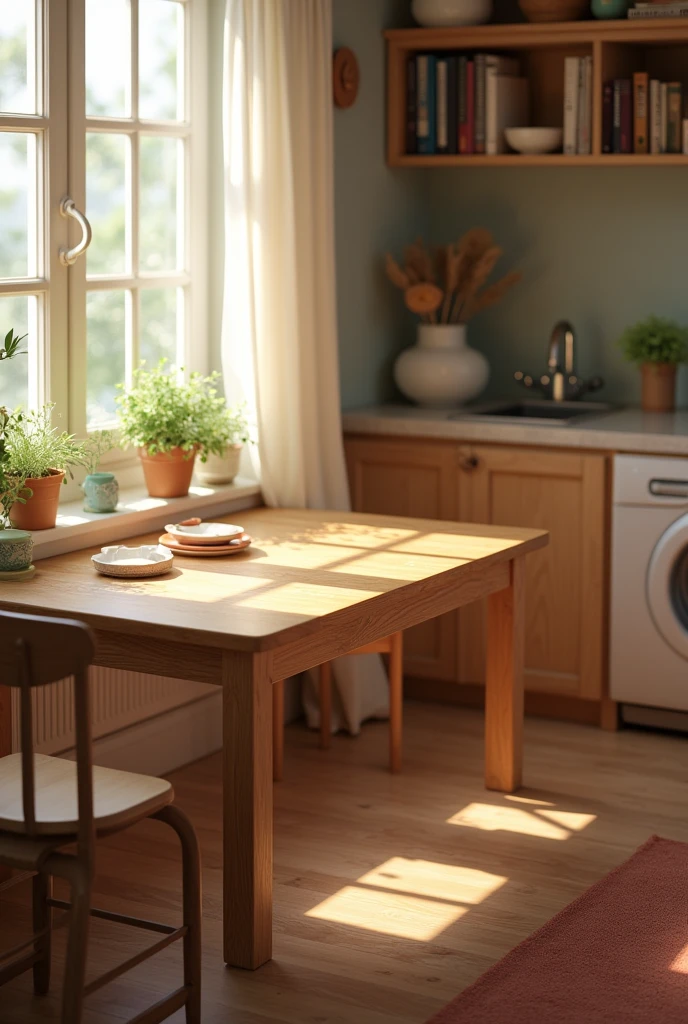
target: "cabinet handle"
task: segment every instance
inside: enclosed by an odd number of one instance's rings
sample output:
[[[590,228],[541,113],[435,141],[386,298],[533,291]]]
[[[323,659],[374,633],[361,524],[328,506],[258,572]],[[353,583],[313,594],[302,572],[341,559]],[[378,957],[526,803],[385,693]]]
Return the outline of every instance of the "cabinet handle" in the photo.
[[[465,471],[472,471],[479,467],[479,458],[474,455],[462,457],[459,461],[460,468]]]

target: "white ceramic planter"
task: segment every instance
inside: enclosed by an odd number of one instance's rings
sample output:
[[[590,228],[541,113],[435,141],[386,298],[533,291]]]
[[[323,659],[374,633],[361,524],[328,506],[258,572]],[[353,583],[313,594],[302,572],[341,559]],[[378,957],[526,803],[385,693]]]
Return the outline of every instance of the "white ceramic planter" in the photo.
[[[466,341],[466,328],[464,324],[435,325],[419,324],[416,344],[402,352],[396,361],[394,369],[395,382],[404,395],[421,406],[440,408],[452,408],[471,400],[483,391],[489,379],[489,364],[481,353],[469,347]]]
[[[224,456],[210,455],[205,463],[197,462],[196,469],[196,477],[202,484],[215,485],[231,483],[238,473],[242,448],[241,444],[227,446]]]
[[[412,0],[412,15],[420,25],[428,27],[475,25],[487,22],[491,18],[493,4],[491,0]]]

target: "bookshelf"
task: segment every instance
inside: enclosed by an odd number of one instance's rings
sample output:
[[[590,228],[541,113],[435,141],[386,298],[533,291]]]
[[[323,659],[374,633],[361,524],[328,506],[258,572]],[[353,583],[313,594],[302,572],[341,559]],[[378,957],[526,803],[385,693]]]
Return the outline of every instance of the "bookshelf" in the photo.
[[[602,152],[602,84],[609,79],[632,76],[633,71],[646,71],[665,80],[672,78],[688,83],[688,18],[659,19],[611,21],[601,20],[541,24],[485,25],[460,28],[387,30],[384,34],[387,48],[387,164],[394,167],[515,166],[688,166],[688,154],[606,154]],[[443,51],[492,52],[517,55],[530,82],[532,124],[547,126],[562,125],[563,115],[564,62],[566,56],[593,56],[592,153],[584,155],[555,154],[527,155],[512,153],[497,155],[430,155],[408,154],[405,150],[406,116],[406,68],[408,59],[412,54]]]

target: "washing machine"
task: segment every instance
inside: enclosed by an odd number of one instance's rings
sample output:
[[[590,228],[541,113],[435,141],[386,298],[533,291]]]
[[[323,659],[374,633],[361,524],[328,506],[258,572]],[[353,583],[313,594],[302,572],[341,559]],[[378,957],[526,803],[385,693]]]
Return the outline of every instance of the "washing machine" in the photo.
[[[667,709],[672,712],[688,712],[688,457],[644,457],[621,455],[614,458],[611,579],[610,668],[610,690],[612,698],[622,703],[625,720],[687,728],[688,716],[661,716],[649,709]]]

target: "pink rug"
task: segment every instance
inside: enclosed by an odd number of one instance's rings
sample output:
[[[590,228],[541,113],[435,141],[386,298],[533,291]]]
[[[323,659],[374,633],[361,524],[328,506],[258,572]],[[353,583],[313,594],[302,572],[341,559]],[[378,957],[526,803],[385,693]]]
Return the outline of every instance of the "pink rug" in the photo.
[[[654,836],[627,861],[596,884],[508,954],[426,1024],[688,1024],[688,845]]]

